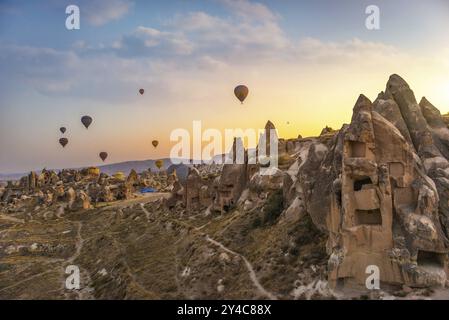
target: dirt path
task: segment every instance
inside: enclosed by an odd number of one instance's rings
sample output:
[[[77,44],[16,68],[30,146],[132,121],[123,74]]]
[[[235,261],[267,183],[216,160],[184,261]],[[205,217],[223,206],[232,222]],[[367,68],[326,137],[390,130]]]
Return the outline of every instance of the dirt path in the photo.
[[[265,289],[261,284],[252,265],[246,257],[228,248],[218,241],[211,238],[208,234],[204,233],[201,229],[197,227],[193,227],[194,230],[203,236],[204,236],[207,241],[219,247],[223,250],[233,255],[240,257],[244,261],[245,265],[248,270],[250,278],[254,285],[262,296],[264,296],[271,300],[277,300],[276,296]],[[191,227],[190,225],[184,222],[178,221],[173,219],[172,221],[185,227]]]
[[[143,203],[140,203],[140,207],[144,212],[146,216],[148,222],[150,219],[151,213],[145,208]]]
[[[65,273],[65,269],[68,265],[72,265],[76,259],[80,256],[85,240],[82,236],[82,229],[83,223],[80,221],[76,221],[77,227],[75,246],[75,253],[69,258],[65,261],[63,270],[64,274],[64,281],[63,288],[64,296],[68,299],[68,293],[66,292],[65,281],[67,275]],[[77,295],[77,300],[85,300],[91,298],[91,294],[90,294],[88,285],[91,281],[90,276],[88,271],[82,269],[79,266],[81,279],[85,279],[82,282],[82,288],[74,291]]]
[[[152,193],[144,196],[139,197],[131,199],[118,201],[113,203],[111,203],[103,208],[101,209],[114,209],[123,208],[131,205],[140,204],[145,204],[149,202],[155,201],[159,199],[166,198],[171,194],[169,193]]]
[[[233,251],[225,246],[220,242],[213,239],[207,234],[200,230],[208,224],[198,227],[191,227],[188,223],[179,221],[175,219],[169,219],[177,224],[181,225],[188,228],[193,228],[197,232],[203,236],[204,236],[207,241],[219,247],[223,250],[233,255],[240,257],[244,261],[245,265],[248,270],[250,278],[256,288],[261,295],[266,297],[271,300],[277,300],[277,297],[273,294],[267,291],[261,284],[252,265],[245,256]],[[151,213],[145,208],[143,204],[140,205],[145,214],[149,217]]]
[[[80,254],[84,243],[84,239],[82,237],[81,232],[82,226],[82,222],[78,221],[77,223],[76,221],[77,227],[77,231],[75,244],[75,248],[76,248],[75,252],[67,261],[68,264],[72,264],[79,256]]]
[[[260,283],[255,272],[253,267],[249,261],[244,256],[233,251],[226,247],[221,243],[213,239],[211,239],[207,234],[206,236],[206,240],[215,245],[219,247],[223,250],[231,254],[239,257],[244,261],[249,273],[250,277],[251,280],[261,295],[266,296],[268,299],[273,300],[277,300],[277,297],[271,293],[266,290]]]
[[[5,220],[17,223],[22,223],[22,224],[26,222],[22,219],[20,219],[6,215],[2,214],[0,214],[0,218],[1,220]]]

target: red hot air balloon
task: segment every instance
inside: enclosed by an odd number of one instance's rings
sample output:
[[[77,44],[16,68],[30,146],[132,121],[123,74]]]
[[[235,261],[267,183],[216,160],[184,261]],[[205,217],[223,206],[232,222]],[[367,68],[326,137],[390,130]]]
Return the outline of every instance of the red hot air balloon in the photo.
[[[60,131],[63,135],[66,131],[66,128],[65,127],[62,127],[61,126]]]
[[[242,104],[248,95],[249,91],[249,89],[244,85],[239,85],[234,89],[234,93],[235,95],[239,100]]]
[[[66,138],[60,138],[59,141],[60,145],[61,144],[63,148],[68,144],[68,139]]]
[[[142,96],[143,95],[145,91],[144,89],[140,89],[139,92]]]
[[[104,162],[107,158],[108,157],[108,153],[106,152],[100,152],[99,156],[102,160]]]
[[[90,116],[83,116],[81,119],[82,124],[86,127],[87,130],[88,128],[91,124],[93,120]]]

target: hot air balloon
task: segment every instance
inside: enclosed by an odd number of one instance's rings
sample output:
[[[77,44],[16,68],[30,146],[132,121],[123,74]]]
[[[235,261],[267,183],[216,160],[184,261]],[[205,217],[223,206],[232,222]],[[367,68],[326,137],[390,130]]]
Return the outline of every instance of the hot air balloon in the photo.
[[[159,142],[158,140],[154,140],[153,139],[152,144],[155,148],[158,146]]]
[[[61,144],[63,148],[68,144],[68,139],[66,138],[60,138],[59,141],[60,145]]]
[[[99,156],[102,160],[104,162],[108,156],[108,153],[106,152],[100,152]]]
[[[145,91],[144,89],[140,89],[139,92],[142,96],[143,95]]]
[[[120,180],[124,181],[126,178],[125,174],[123,172],[119,171],[117,172],[112,176],[115,178],[119,180]]]
[[[240,101],[243,104],[244,101],[248,95],[249,91],[249,89],[244,85],[239,85],[234,89],[234,93],[235,95]]]
[[[164,163],[163,160],[157,160],[155,163],[156,167],[160,170],[163,166]]]
[[[99,176],[100,174],[100,169],[96,167],[90,167],[87,169],[88,175],[93,176]]]
[[[66,131],[66,128],[65,127],[61,127],[60,130],[63,135]]]
[[[91,124],[93,120],[92,119],[90,116],[83,116],[81,119],[81,121],[86,128],[87,130],[88,128]]]

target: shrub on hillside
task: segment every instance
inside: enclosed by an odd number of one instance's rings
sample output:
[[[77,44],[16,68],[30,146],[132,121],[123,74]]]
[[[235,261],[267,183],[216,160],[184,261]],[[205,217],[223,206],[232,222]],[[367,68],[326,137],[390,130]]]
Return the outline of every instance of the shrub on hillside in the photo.
[[[274,192],[268,197],[266,204],[264,208],[264,217],[263,221],[264,225],[270,225],[274,224],[282,212],[283,210],[283,197],[282,190],[278,190]]]

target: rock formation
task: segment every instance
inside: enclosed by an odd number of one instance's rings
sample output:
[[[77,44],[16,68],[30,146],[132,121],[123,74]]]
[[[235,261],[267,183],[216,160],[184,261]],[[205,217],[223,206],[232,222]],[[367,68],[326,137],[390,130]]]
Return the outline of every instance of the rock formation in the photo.
[[[18,181],[10,181],[2,190],[0,197],[0,206],[5,206],[7,211],[14,210],[24,197],[38,205],[50,206],[64,204],[64,206],[72,211],[89,208],[97,204],[129,199],[135,197],[143,187],[152,187],[154,191],[167,192],[172,190],[176,181],[176,173],[172,173],[168,175],[163,171],[155,173],[145,172],[139,175],[135,170],[132,170],[126,179],[117,179],[100,172],[98,168],[92,167],[79,170],[71,169],[67,169],[61,170],[58,174],[53,171],[44,169],[38,174],[32,172],[28,175],[23,177]]]
[[[447,258],[448,246],[448,173],[446,127],[439,112],[424,97],[419,106],[407,83],[397,75],[392,75],[385,90],[373,104],[365,96],[360,96],[355,106],[351,123],[335,134],[324,156],[317,156],[316,151],[319,141],[310,145],[304,164],[299,171],[298,182],[302,190],[306,208],[316,225],[329,233],[328,248],[329,258],[329,281],[334,286],[359,285],[364,287],[367,267],[373,265],[379,267],[381,281],[388,284],[405,284],[409,286],[445,286],[448,272]]]

